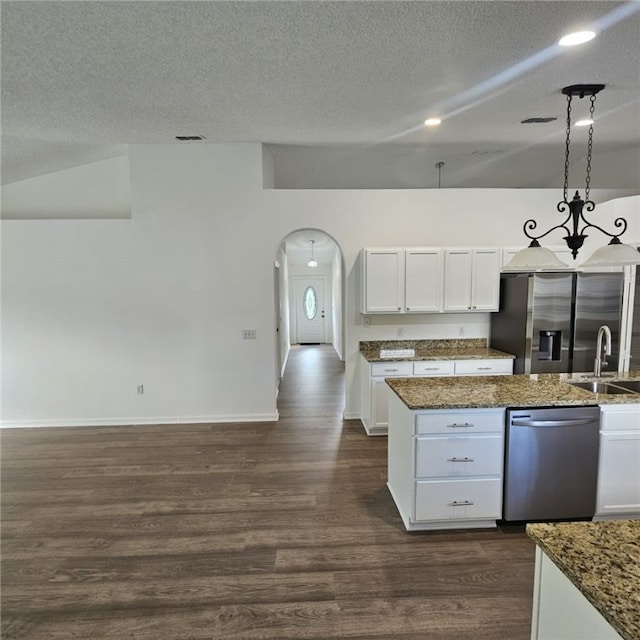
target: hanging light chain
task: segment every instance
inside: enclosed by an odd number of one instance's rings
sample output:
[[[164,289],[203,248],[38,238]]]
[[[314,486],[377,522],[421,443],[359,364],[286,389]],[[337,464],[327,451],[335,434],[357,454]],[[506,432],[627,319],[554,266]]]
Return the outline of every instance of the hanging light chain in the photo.
[[[564,202],[568,202],[568,189],[569,167],[570,141],[571,117],[571,108],[572,96],[570,92],[567,96],[567,108],[566,131],[565,157],[564,174],[564,188],[563,192],[564,198]]]
[[[591,174],[592,145],[593,141],[593,126],[596,95],[595,93],[590,96],[590,122],[588,134],[587,155],[586,180],[585,197],[585,202],[589,201]]]
[[[562,88],[562,93],[567,96],[566,140],[565,151],[564,182],[564,199],[557,204],[557,211],[566,216],[562,222],[537,235],[534,233],[537,227],[536,219],[529,219],[524,223],[523,232],[530,240],[529,248],[541,247],[539,241],[554,231],[561,230],[566,234],[564,239],[572,254],[575,259],[587,236],[586,231],[591,229],[596,230],[610,238],[609,245],[621,245],[620,236],[624,234],[628,227],[627,221],[622,217],[616,218],[613,222],[614,232],[610,232],[595,224],[585,217],[584,212],[591,213],[595,208],[595,203],[589,200],[591,173],[594,117],[596,94],[604,88],[603,84],[592,85],[573,85]],[[571,109],[572,98],[575,94],[582,98],[586,95],[590,95],[590,118],[588,138],[585,201],[582,200],[577,189],[572,200],[568,200],[568,183],[570,148]],[[617,257],[621,264],[639,264],[637,256],[632,257]]]

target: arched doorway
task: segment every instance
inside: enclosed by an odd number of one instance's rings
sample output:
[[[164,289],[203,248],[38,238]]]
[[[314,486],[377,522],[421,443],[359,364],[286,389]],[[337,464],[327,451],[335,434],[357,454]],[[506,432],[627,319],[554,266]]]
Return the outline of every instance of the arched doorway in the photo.
[[[276,389],[284,372],[291,348],[300,345],[320,344],[331,345],[340,360],[344,360],[344,264],[342,252],[337,242],[327,233],[319,229],[306,228],[292,231],[281,241],[276,254],[274,272],[274,306],[276,333]]]

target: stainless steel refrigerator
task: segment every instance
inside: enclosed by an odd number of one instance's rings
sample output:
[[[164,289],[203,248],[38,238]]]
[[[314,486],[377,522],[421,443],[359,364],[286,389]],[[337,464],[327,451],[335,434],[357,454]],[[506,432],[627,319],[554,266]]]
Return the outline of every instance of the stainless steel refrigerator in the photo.
[[[626,325],[626,334],[624,338],[625,342],[627,363],[625,363],[629,371],[640,371],[640,267],[630,267],[628,288],[628,303]]]
[[[608,365],[603,368],[603,372],[616,372],[618,368],[624,278],[622,273],[539,272],[535,273],[502,273],[500,284],[500,311],[491,315],[490,346],[515,355],[514,374],[593,372],[598,328],[605,323],[612,332],[612,355],[606,358]]]

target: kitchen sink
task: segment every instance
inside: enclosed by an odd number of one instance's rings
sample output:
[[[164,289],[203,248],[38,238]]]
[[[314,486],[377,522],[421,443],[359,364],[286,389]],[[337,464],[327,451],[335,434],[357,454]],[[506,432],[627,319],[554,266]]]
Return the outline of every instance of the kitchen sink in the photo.
[[[594,393],[609,394],[622,394],[633,393],[633,389],[622,388],[621,383],[616,383],[615,384],[593,381],[595,382],[588,382],[570,383],[571,385]]]
[[[618,387],[631,391],[631,392],[640,393],[640,380],[632,380],[628,381],[615,381],[613,384]]]

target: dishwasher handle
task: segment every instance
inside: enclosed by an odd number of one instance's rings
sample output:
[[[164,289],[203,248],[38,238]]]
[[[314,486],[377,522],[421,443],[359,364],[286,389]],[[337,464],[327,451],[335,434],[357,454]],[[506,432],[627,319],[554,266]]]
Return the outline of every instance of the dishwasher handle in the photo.
[[[520,418],[512,418],[511,423],[512,426],[534,427],[554,427],[577,426],[593,423],[593,418],[572,419],[556,420],[530,420],[528,415]]]

